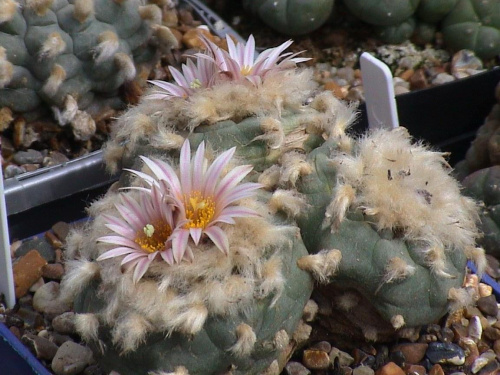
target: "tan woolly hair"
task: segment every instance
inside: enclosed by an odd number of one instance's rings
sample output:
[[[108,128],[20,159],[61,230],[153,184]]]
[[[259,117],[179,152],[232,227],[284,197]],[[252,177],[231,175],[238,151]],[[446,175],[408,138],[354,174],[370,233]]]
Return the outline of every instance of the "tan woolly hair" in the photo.
[[[367,217],[379,230],[388,229],[400,234],[404,239],[425,244],[424,254],[431,268],[444,275],[445,250],[459,249],[467,253],[467,249],[474,248],[475,240],[479,235],[476,223],[478,216],[476,202],[461,195],[459,183],[450,175],[451,170],[442,153],[432,151],[421,143],[414,143],[405,127],[390,131],[384,130],[376,130],[359,139],[354,154],[340,153],[332,158],[338,169],[339,186],[351,186],[356,192],[354,199],[348,200],[351,207],[362,209]],[[330,207],[330,213],[342,218],[347,207],[342,202],[346,200],[334,196],[332,202],[335,207]],[[336,194],[341,194],[343,190],[339,189]]]
[[[68,252],[82,259],[71,262],[72,266],[62,283],[63,292],[66,297],[79,293],[96,275],[100,275],[99,296],[104,299],[106,307],[97,314],[99,322],[115,327],[112,332],[113,340],[124,352],[134,350],[150,332],[179,332],[191,336],[201,330],[209,315],[229,316],[250,310],[256,299],[273,298],[271,305],[278,299],[284,288],[280,250],[284,251],[293,245],[290,239],[298,235],[296,227],[274,224],[266,205],[255,198],[246,198],[240,203],[259,212],[259,217],[235,218],[236,225],[225,225],[224,229],[229,239],[230,249],[228,256],[224,254],[210,241],[202,242],[193,248],[194,262],[183,261],[171,266],[161,261],[153,262],[144,277],[135,284],[132,279],[132,272],[121,272],[120,257],[94,262],[99,255],[110,249],[110,245],[97,242],[97,238],[110,234],[102,214],[119,216],[115,204],[119,202],[119,194],[137,195],[137,190],[128,190],[120,193],[112,191],[91,206],[89,212],[94,219],[91,223],[71,236]],[[245,352],[252,341],[249,333],[241,346],[233,350]],[[85,331],[87,337],[93,336]]]

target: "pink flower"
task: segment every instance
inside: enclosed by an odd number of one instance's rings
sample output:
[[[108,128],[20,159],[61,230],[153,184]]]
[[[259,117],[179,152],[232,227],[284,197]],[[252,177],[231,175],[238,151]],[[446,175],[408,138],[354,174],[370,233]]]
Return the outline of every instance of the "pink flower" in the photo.
[[[121,218],[105,214],[106,226],[116,234],[98,238],[99,242],[110,244],[116,246],[112,249],[107,251],[97,258],[98,261],[126,255],[120,263],[126,269],[134,269],[133,281],[138,282],[143,276],[151,264],[159,256],[170,265],[174,263],[172,248],[172,243],[175,238],[176,223],[173,216],[172,207],[168,204],[159,188],[154,185],[149,189],[139,190],[137,200],[127,194],[121,194],[121,203],[115,205]],[[192,259],[192,254],[189,250],[184,253],[188,259]]]
[[[182,64],[182,73],[175,68],[169,65],[169,69],[176,83],[176,84],[159,80],[148,81],[161,89],[156,91],[146,97],[149,99],[170,99],[173,97],[179,97],[186,98],[193,94],[197,89],[210,87],[214,82],[216,71],[216,67],[213,62],[206,59],[198,59],[196,64],[190,59],[188,59],[186,64]]]
[[[160,160],[141,157],[156,178],[137,171],[131,171],[153,186],[159,186],[171,199],[178,210],[179,216],[177,220],[183,224],[176,229],[176,234],[172,240],[173,259],[178,262],[183,258],[186,252],[191,253],[189,238],[193,241],[194,245],[198,245],[202,235],[206,235],[220,250],[227,254],[229,250],[229,242],[226,234],[219,224],[235,224],[234,217],[257,216],[256,212],[252,209],[234,204],[239,200],[251,196],[262,186],[257,183],[240,183],[253,168],[249,165],[237,166],[223,176],[223,172],[234,154],[235,148],[224,152],[216,158],[210,166],[207,165],[204,141],[200,144],[192,160],[190,144],[186,139],[181,149],[180,156],[179,178],[170,165]]]
[[[197,54],[198,59],[201,60],[208,58],[215,63],[220,70],[230,76],[234,81],[247,79],[256,85],[260,84],[262,80],[269,71],[287,68],[301,62],[308,61],[310,58],[295,58],[300,52],[296,54],[282,52],[294,42],[290,40],[276,47],[265,50],[256,57],[255,42],[253,35],[250,36],[246,44],[240,43],[234,44],[233,40],[227,34],[226,38],[228,47],[228,52],[223,50],[206,38],[201,38],[212,57],[201,54]]]

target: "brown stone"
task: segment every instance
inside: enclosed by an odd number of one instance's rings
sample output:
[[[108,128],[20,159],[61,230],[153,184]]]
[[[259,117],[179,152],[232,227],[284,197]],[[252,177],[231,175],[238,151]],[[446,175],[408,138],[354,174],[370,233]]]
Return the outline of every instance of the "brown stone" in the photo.
[[[405,375],[405,371],[400,367],[393,362],[389,362],[380,368],[376,371],[375,375]]]
[[[496,317],[496,316],[498,312],[498,307],[497,303],[496,298],[493,294],[488,296],[479,298],[477,302],[477,305],[480,311],[484,313],[486,315]]]
[[[347,96],[348,90],[346,87],[343,87],[337,84],[337,83],[333,81],[329,81],[324,84],[324,89],[332,92],[336,98],[337,97],[339,99],[343,99]]]
[[[31,250],[19,259],[13,266],[13,270],[15,290],[15,294],[17,298],[24,296],[32,285],[42,276],[42,269],[48,262],[35,250]]]
[[[441,366],[442,365],[436,364],[429,370],[429,374],[427,375],[445,375],[444,371]]]
[[[54,263],[52,264],[47,264],[43,267],[42,272],[42,276],[49,279],[56,280],[60,280],[64,274],[64,266],[60,263]]]
[[[407,70],[406,70],[399,75],[399,77],[406,81],[408,81],[413,75],[415,71],[413,69],[409,69]]]
[[[313,370],[324,370],[329,368],[330,364],[330,359],[328,353],[321,350],[305,350],[303,354],[303,363],[306,368]]]
[[[51,245],[55,248],[61,248],[63,245],[62,241],[52,232],[51,231],[47,231],[46,233],[45,231],[45,237]]]
[[[67,236],[70,230],[70,227],[68,223],[60,221],[61,222],[58,222],[52,226],[52,230],[57,237],[63,242],[65,242]]]
[[[423,69],[417,69],[414,73],[409,79],[410,85],[411,90],[415,90],[422,89],[429,87],[429,84],[427,78]]]
[[[492,346],[492,348],[497,356],[500,358],[500,338],[499,340],[495,340],[495,341]]]
[[[420,362],[424,357],[429,344],[425,343],[405,343],[403,344],[395,345],[392,349],[392,351],[401,351],[405,357],[406,361],[411,364],[416,364]]]
[[[411,364],[412,365],[406,365],[404,369],[406,374],[409,375],[428,375],[424,366]]]
[[[483,336],[492,341],[495,341],[500,339],[500,329],[496,327],[492,326],[490,326],[483,330]]]

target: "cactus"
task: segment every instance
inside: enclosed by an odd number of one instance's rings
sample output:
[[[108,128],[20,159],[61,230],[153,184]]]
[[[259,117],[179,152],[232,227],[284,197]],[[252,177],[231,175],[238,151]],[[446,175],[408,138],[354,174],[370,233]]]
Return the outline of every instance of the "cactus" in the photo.
[[[28,117],[39,115],[44,109],[52,107],[56,118],[61,125],[82,122],[92,122],[90,116],[81,111],[106,100],[109,104],[124,106],[117,98],[119,86],[134,79],[138,71],[150,64],[154,64],[158,55],[158,46],[169,49],[176,41],[168,29],[161,25],[161,10],[155,5],[140,6],[140,2],[136,0],[117,1],[101,0],[63,0],[27,1],[2,0],[0,10],[0,107],[7,107]],[[84,134],[75,134],[84,140],[93,131],[89,130]]]
[[[493,0],[484,1],[478,0],[460,0],[452,10],[442,21],[442,30],[445,42],[450,48],[458,50],[463,49],[473,50],[479,57],[487,59],[497,56],[500,51],[500,12],[500,2]]]
[[[399,1],[395,0],[380,2],[376,2],[357,0],[344,0],[344,3],[353,14],[360,19],[370,24],[380,26],[393,26],[399,24],[407,19],[414,14],[419,4],[420,0],[411,0]]]
[[[484,235],[477,241],[485,250],[489,254],[496,257],[500,257],[500,165],[496,165],[491,167],[482,169],[471,174],[465,178],[462,182],[464,186],[464,193],[481,202],[480,219],[479,228]]]
[[[185,63],[181,71],[171,68],[175,83],[157,82],[137,106],[118,118],[105,152],[109,169],[126,168],[117,186],[89,209],[93,220],[86,228],[74,231],[68,242],[69,271],[62,282],[62,298],[75,300],[77,330],[95,350],[103,367],[127,375],[161,371],[179,374],[243,374],[280,373],[287,348],[308,337],[311,328],[300,321],[302,310],[312,292],[312,276],[332,290],[344,292],[346,286],[367,298],[360,309],[370,306],[392,330],[428,323],[442,316],[449,307],[448,299],[462,304],[466,293],[460,288],[467,256],[484,266],[484,254],[475,247],[475,203],[459,195],[458,186],[448,175],[441,155],[412,144],[404,131],[380,132],[357,141],[346,134],[346,127],[355,119],[355,109],[340,102],[329,92],[314,95],[311,70],[290,69],[305,60],[284,52],[291,42],[262,52],[256,59],[252,36],[245,45],[235,44],[227,37],[228,52],[203,39],[208,52],[196,56],[198,61]],[[364,329],[369,339],[379,338],[371,325]],[[191,158],[191,146],[198,149]]]
[[[426,23],[435,24],[441,21],[455,6],[458,0],[421,0],[416,13],[417,17]]]
[[[438,319],[450,308],[449,301],[465,298],[461,287],[467,258],[474,258],[484,268],[484,255],[482,249],[475,247],[477,210],[473,200],[462,197],[441,154],[433,152],[418,144],[412,144],[404,128],[391,131],[377,131],[358,140],[346,138],[328,141],[308,155],[305,160],[312,172],[297,182],[297,190],[305,199],[306,203],[296,217],[306,246],[311,255],[299,260],[299,267],[310,271],[318,281],[326,285],[316,292],[323,296],[318,299],[329,301],[334,297],[335,303],[327,302],[322,311],[340,309],[342,314],[351,316],[353,322],[363,333],[365,339],[376,341],[385,338],[389,327],[393,334],[408,335],[411,329]],[[359,314],[371,315],[371,321],[359,318]],[[336,320],[334,313],[321,319]],[[287,194],[283,193],[282,201],[287,201]]]
[[[269,0],[260,0],[256,1],[250,0],[243,0],[244,7],[250,12],[259,16],[263,22],[279,32],[289,35],[300,35],[308,33],[315,30],[327,21],[334,6],[334,0],[317,0],[313,2],[292,0],[279,0],[275,1]]]

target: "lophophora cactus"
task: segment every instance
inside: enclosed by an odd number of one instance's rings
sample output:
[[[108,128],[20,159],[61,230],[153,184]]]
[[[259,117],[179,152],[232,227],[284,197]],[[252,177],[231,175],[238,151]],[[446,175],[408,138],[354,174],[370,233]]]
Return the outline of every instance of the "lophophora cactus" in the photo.
[[[161,9],[154,4],[144,5],[138,0],[46,0],[42,1],[28,0],[23,1],[1,0],[0,8],[0,107],[7,107],[30,118],[38,115],[46,109],[51,107],[60,125],[72,124],[76,138],[87,139],[96,129],[90,114],[92,106],[106,101],[111,105],[123,106],[118,97],[118,90],[121,85],[134,79],[137,74],[144,74],[141,69],[155,63],[161,48],[168,49],[178,42],[167,27],[161,25]]]
[[[458,307],[468,298],[461,286],[467,257],[475,259],[481,268],[485,260],[481,249],[474,248],[476,211],[474,201],[460,196],[457,183],[448,174],[442,155],[410,142],[409,135],[402,130],[390,132],[379,131],[358,140],[347,135],[346,130],[355,117],[355,109],[339,101],[330,92],[316,93],[311,71],[294,69],[303,59],[284,51],[292,42],[264,51],[255,59],[255,42],[251,36],[246,44],[235,44],[228,37],[228,52],[203,39],[207,50],[178,70],[170,68],[175,83],[157,81],[140,103],[119,118],[105,152],[109,169],[126,168],[118,185],[89,209],[93,220],[83,229],[74,231],[68,241],[68,271],[62,283],[62,298],[75,299],[77,330],[95,350],[105,370],[116,370],[123,375],[160,371],[179,374],[278,374],[292,348],[310,335],[311,328],[300,319],[312,291],[313,276],[329,290],[341,293],[346,308],[354,306],[354,298],[346,298],[346,289],[364,298],[356,308],[359,312],[371,308],[381,319],[362,328],[367,339],[379,339],[377,327],[380,322],[401,333],[441,317],[454,301]]]

